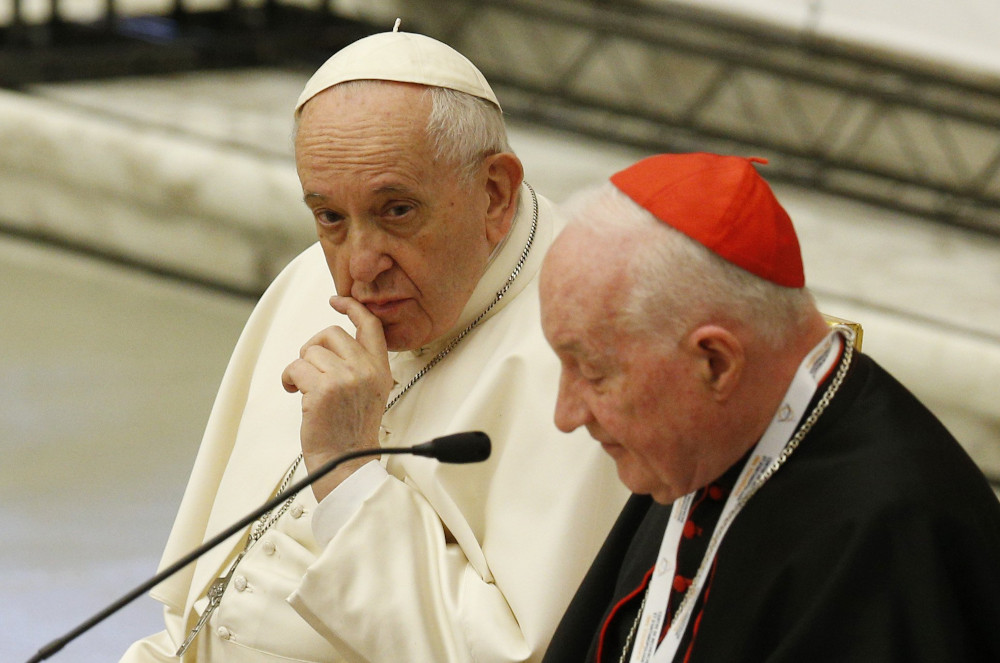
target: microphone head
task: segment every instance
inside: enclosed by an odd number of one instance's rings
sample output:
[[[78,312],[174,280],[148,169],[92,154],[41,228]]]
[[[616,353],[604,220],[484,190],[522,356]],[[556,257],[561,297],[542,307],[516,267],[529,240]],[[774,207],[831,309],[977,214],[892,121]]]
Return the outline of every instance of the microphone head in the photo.
[[[436,458],[439,462],[450,463],[471,463],[485,461],[491,454],[491,442],[487,434],[479,431],[472,431],[448,435],[436,438],[430,442],[414,446],[410,449],[414,454]]]

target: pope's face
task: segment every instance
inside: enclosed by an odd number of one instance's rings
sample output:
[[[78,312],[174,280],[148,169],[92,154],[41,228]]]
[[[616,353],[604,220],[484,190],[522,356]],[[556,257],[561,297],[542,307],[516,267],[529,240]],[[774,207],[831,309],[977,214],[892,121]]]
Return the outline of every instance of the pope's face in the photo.
[[[422,87],[402,83],[348,89],[334,87],[317,95],[304,106],[295,142],[296,164],[306,203],[313,213],[320,241],[338,293],[358,300],[381,321],[389,350],[415,349],[439,338],[454,325],[484,271],[493,245],[488,239],[484,219],[490,198],[484,188],[460,180],[452,164],[437,159],[424,134],[431,102]]]
[[[656,501],[667,504],[697,487],[693,483],[701,461],[697,436],[698,398],[694,364],[678,344],[662,344],[626,331],[617,317],[629,285],[622,272],[630,247],[608,239],[595,237],[591,231],[572,226],[559,236],[544,261],[540,289],[543,328],[547,339],[561,361],[561,377],[555,415],[556,427],[567,433],[582,425],[615,461],[620,479],[634,493],[651,494]]]

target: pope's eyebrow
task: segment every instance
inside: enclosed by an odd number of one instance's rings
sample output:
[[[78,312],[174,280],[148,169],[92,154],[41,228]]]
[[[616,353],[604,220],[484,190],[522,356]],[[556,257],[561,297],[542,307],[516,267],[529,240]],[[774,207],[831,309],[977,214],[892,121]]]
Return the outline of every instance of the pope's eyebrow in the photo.
[[[401,186],[387,185],[375,189],[372,193],[375,195],[411,195],[410,189]],[[315,200],[324,201],[328,199],[326,195],[316,192],[308,192],[303,195],[303,200],[307,205],[310,200]]]

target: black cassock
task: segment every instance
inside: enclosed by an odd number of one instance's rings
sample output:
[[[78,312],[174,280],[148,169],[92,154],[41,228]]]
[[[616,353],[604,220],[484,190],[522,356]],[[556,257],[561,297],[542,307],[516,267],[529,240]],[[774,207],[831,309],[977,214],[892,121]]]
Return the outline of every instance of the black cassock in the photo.
[[[835,662],[1000,662],[1000,504],[979,469],[938,420],[899,383],[867,356],[856,353],[851,370],[831,404],[788,461],[748,502],[726,534],[675,661],[725,663],[748,662],[798,663]],[[543,663],[577,663],[598,661],[618,661],[642,599],[644,585],[657,555],[671,508],[634,495],[627,503],[556,631]],[[732,481],[740,467],[734,467],[720,482]]]

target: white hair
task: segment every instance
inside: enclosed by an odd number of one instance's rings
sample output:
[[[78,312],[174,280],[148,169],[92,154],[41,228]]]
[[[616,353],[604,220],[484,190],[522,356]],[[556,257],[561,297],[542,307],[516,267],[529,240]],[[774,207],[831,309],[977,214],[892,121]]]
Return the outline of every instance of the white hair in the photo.
[[[485,156],[511,151],[502,114],[499,108],[490,102],[475,96],[448,88],[428,87],[432,103],[427,125],[427,135],[435,149],[437,157],[455,164],[461,177],[471,181]]]
[[[609,182],[584,190],[571,197],[562,207],[569,224],[582,226],[606,235],[632,234],[635,240],[626,267],[630,288],[629,300],[622,306],[619,317],[629,330],[673,342],[694,325],[707,319],[736,321],[747,326],[772,347],[778,348],[815,310],[814,300],[807,289],[780,286],[736,266],[652,215]]]

